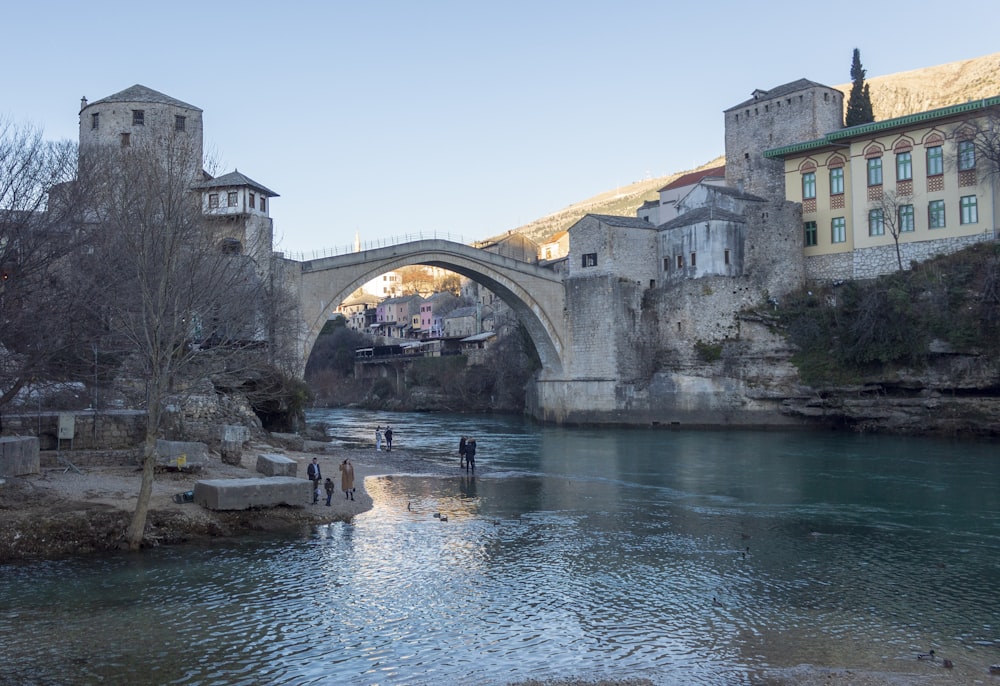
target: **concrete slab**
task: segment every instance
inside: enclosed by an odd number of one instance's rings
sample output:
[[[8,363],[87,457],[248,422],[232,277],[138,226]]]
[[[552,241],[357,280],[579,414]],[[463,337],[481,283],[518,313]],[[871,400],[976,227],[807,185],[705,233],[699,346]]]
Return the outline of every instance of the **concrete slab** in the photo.
[[[258,455],[256,466],[256,471],[267,476],[281,476],[296,477],[298,465],[295,460],[282,455],[270,453],[264,454],[263,453]]]
[[[242,510],[254,507],[272,507],[280,505],[303,506],[312,501],[311,483],[307,480],[290,477],[265,477],[261,478],[204,480],[196,482],[194,490],[194,502],[208,509],[217,510]]]

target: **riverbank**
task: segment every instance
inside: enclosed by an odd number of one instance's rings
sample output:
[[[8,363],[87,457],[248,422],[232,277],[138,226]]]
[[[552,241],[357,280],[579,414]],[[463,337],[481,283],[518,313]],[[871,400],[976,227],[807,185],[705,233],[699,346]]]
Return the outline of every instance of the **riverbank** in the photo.
[[[261,446],[244,454],[242,467],[225,464],[214,454],[206,467],[197,471],[160,471],[156,474],[143,547],[183,544],[208,544],[217,539],[230,538],[256,533],[296,530],[336,521],[346,521],[372,507],[372,500],[365,488],[365,477],[409,471],[428,471],[428,466],[410,451],[377,452],[372,450],[337,448],[325,444],[319,451],[293,451],[274,446]],[[0,483],[0,563],[53,558],[119,550],[134,509],[141,480],[141,471],[136,465],[61,467],[43,468],[39,474],[9,478]],[[194,504],[175,502],[175,495],[193,490],[197,481],[209,479],[255,478],[261,476],[254,469],[258,452],[279,453],[298,462],[297,475],[305,479],[306,466],[314,457],[320,462],[323,478],[330,477],[337,486],[329,508],[324,502],[240,511],[211,511]],[[339,464],[347,457],[355,465],[355,500],[346,499],[340,488]]]

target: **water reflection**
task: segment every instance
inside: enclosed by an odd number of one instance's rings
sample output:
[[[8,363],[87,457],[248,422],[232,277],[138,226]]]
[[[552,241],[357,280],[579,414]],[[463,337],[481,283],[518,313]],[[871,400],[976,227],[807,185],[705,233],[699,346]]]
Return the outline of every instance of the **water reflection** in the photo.
[[[376,506],[352,523],[321,527],[305,538],[265,539],[212,549],[151,551],[142,555],[4,567],[0,585],[0,630],[13,657],[0,663],[0,682],[33,683],[503,684],[529,678],[646,676],[656,683],[749,684],[763,669],[804,663],[875,670],[911,668],[916,651],[934,647],[954,660],[957,681],[981,674],[1000,648],[995,598],[1000,590],[1000,470],[991,445],[831,435],[570,430],[497,419],[400,415],[390,418],[401,444],[456,467],[454,477],[386,476],[366,481]],[[329,417],[345,439],[364,441],[381,415],[337,412]],[[463,433],[479,437],[479,475],[458,472],[453,437]]]

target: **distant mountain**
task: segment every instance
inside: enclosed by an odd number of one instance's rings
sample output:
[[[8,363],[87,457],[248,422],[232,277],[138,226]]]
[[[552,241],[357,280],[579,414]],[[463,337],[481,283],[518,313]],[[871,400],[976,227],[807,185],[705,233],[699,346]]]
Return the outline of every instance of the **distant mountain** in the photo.
[[[987,56],[867,79],[876,120],[883,120],[1000,94],[1000,52]],[[673,174],[640,181],[592,197],[514,229],[537,243],[543,243],[556,233],[567,229],[587,213],[632,216],[643,202],[657,198],[659,189],[685,173],[723,164],[726,158],[719,157],[694,169],[679,171]],[[833,86],[845,94],[845,105],[851,87],[849,83]]]

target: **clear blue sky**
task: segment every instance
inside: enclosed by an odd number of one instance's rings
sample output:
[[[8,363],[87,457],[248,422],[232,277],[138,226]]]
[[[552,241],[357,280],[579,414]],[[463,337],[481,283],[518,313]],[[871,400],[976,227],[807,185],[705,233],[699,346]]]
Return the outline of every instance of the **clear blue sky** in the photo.
[[[139,83],[204,109],[205,145],[222,163],[221,173],[235,168],[281,195],[270,204],[279,250],[302,251],[349,245],[358,231],[365,242],[413,232],[446,232],[470,241],[500,233],[619,185],[691,168],[723,153],[723,110],[746,99],[755,88],[769,88],[802,77],[830,85],[848,82],[852,48],[859,47],[869,78],[999,52],[1000,1],[966,0],[957,12],[948,4],[924,2],[665,2],[661,0],[460,2],[428,0],[215,3],[178,0],[167,3],[38,1],[6,4],[0,54],[4,67],[0,115],[43,128],[48,139],[76,139],[80,96],[93,101]]]

